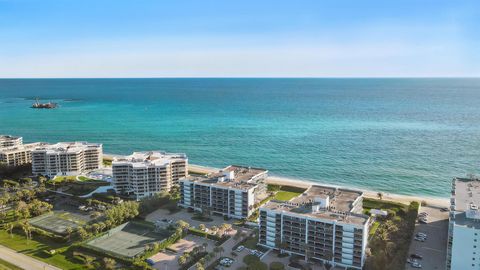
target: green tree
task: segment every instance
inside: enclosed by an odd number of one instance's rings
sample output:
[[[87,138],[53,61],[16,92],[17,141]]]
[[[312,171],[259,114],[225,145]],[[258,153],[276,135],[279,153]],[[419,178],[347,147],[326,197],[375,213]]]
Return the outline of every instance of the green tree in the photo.
[[[67,235],[68,241],[72,240],[71,239],[71,236],[73,232],[73,230],[70,226],[66,228],[65,231]]]
[[[7,223],[5,226],[6,230],[9,231],[11,238],[13,238],[13,234],[14,224],[12,223]]]
[[[182,266],[186,263],[186,257],[183,255],[181,255],[178,259],[178,263],[181,267]]]
[[[103,265],[105,269],[110,270],[114,270],[116,265],[116,261],[114,259],[105,257],[104,259],[103,257]]]
[[[89,236],[89,234],[84,228],[80,227],[78,228],[77,229],[77,234],[80,239],[83,240],[87,239]]]
[[[195,265],[196,270],[204,270],[204,266],[199,262],[198,261]]]

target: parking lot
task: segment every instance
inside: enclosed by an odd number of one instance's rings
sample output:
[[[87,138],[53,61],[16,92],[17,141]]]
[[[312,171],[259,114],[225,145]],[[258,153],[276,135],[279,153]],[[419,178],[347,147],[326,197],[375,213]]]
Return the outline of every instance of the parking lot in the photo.
[[[426,224],[416,223],[414,235],[420,232],[428,234],[425,242],[416,241],[412,239],[409,251],[409,255],[413,253],[423,256],[423,259],[417,261],[422,265],[422,269],[431,270],[436,270],[434,269],[443,270],[446,266],[446,250],[447,244],[448,222],[448,212],[441,212],[438,208],[430,207],[421,207],[420,212],[424,212],[428,213],[428,223]],[[406,269],[418,269],[412,267],[410,264],[406,264]]]
[[[208,227],[214,226],[218,226],[224,223],[228,223],[222,217],[216,216],[211,216],[212,221],[201,221],[192,219],[193,214],[188,212],[184,209],[178,212],[172,213],[165,209],[159,209],[147,215],[146,220],[154,223],[160,220],[166,219],[170,220],[174,223],[179,220],[182,220],[190,224],[190,226],[198,228],[199,225],[202,224],[206,225]]]

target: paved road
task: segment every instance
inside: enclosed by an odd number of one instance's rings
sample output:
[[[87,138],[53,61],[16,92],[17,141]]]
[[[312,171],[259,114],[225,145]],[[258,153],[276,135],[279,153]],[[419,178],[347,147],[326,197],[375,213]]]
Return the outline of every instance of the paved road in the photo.
[[[430,207],[421,207],[420,212],[427,212],[429,215],[428,220],[429,220],[428,224],[423,224],[417,223],[415,227],[415,233],[422,232],[428,235],[426,242],[419,242],[412,239],[409,251],[409,254],[414,253],[422,255],[424,259],[419,260],[424,270],[441,270],[445,269],[446,259],[447,236],[448,232],[448,212],[441,212],[438,208]],[[406,270],[415,269],[408,264],[406,264]]]
[[[13,264],[24,269],[33,270],[61,270],[61,269],[48,264],[23,254],[17,252],[9,248],[0,245],[0,258]]]

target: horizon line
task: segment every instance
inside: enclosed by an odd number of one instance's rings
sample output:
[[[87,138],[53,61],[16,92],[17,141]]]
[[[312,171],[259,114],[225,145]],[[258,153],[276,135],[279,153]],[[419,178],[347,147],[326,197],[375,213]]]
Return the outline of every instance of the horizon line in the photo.
[[[343,77],[339,76],[337,77],[303,76],[282,77],[262,76],[254,77],[256,76],[217,76],[219,77],[189,76],[181,77],[177,77],[0,77],[0,80],[23,80],[52,79],[480,79],[480,76],[397,76],[361,76]]]

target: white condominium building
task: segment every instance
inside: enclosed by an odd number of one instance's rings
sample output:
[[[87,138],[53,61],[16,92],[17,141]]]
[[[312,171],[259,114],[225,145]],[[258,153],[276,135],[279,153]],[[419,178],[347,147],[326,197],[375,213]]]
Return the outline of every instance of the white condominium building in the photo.
[[[15,136],[7,135],[0,135],[0,150],[1,148],[12,147],[22,145],[23,141],[23,139],[24,138]]]
[[[245,218],[251,215],[255,209],[256,205],[263,199],[268,196],[266,192],[266,186],[263,180],[267,177],[268,171],[264,169],[238,166],[233,165],[227,167],[221,171],[204,176],[190,176],[180,180],[180,186],[181,198],[178,206],[195,209],[197,211],[207,211],[212,213],[235,218]]]
[[[349,268],[362,269],[366,258],[365,250],[367,246],[370,218],[362,213],[363,193],[359,191],[313,185],[308,189],[304,193],[288,202],[280,201],[271,201],[260,208],[259,227],[259,244],[271,248],[280,249],[288,253],[304,256],[310,260],[328,263],[334,266]]]
[[[32,170],[33,174],[51,177],[58,175],[77,175],[101,168],[103,156],[102,144],[82,142],[62,142],[54,144],[38,147],[32,151]]]
[[[447,247],[447,270],[476,270],[480,269],[480,212],[479,208],[480,204],[480,179],[470,178],[454,178],[452,182],[452,192],[450,213],[449,220],[448,240]]]
[[[188,157],[184,154],[177,154],[154,151],[152,152],[136,152],[131,155],[124,158],[117,158],[112,162],[113,182],[114,188],[117,193],[128,194],[134,195],[137,200],[164,191],[169,191],[173,185],[178,184],[178,180],[188,176]]]
[[[17,166],[25,164],[31,163],[31,151],[38,147],[45,146],[45,143],[32,143],[28,144],[23,144],[2,148],[0,148],[0,163],[6,164],[10,166]]]

